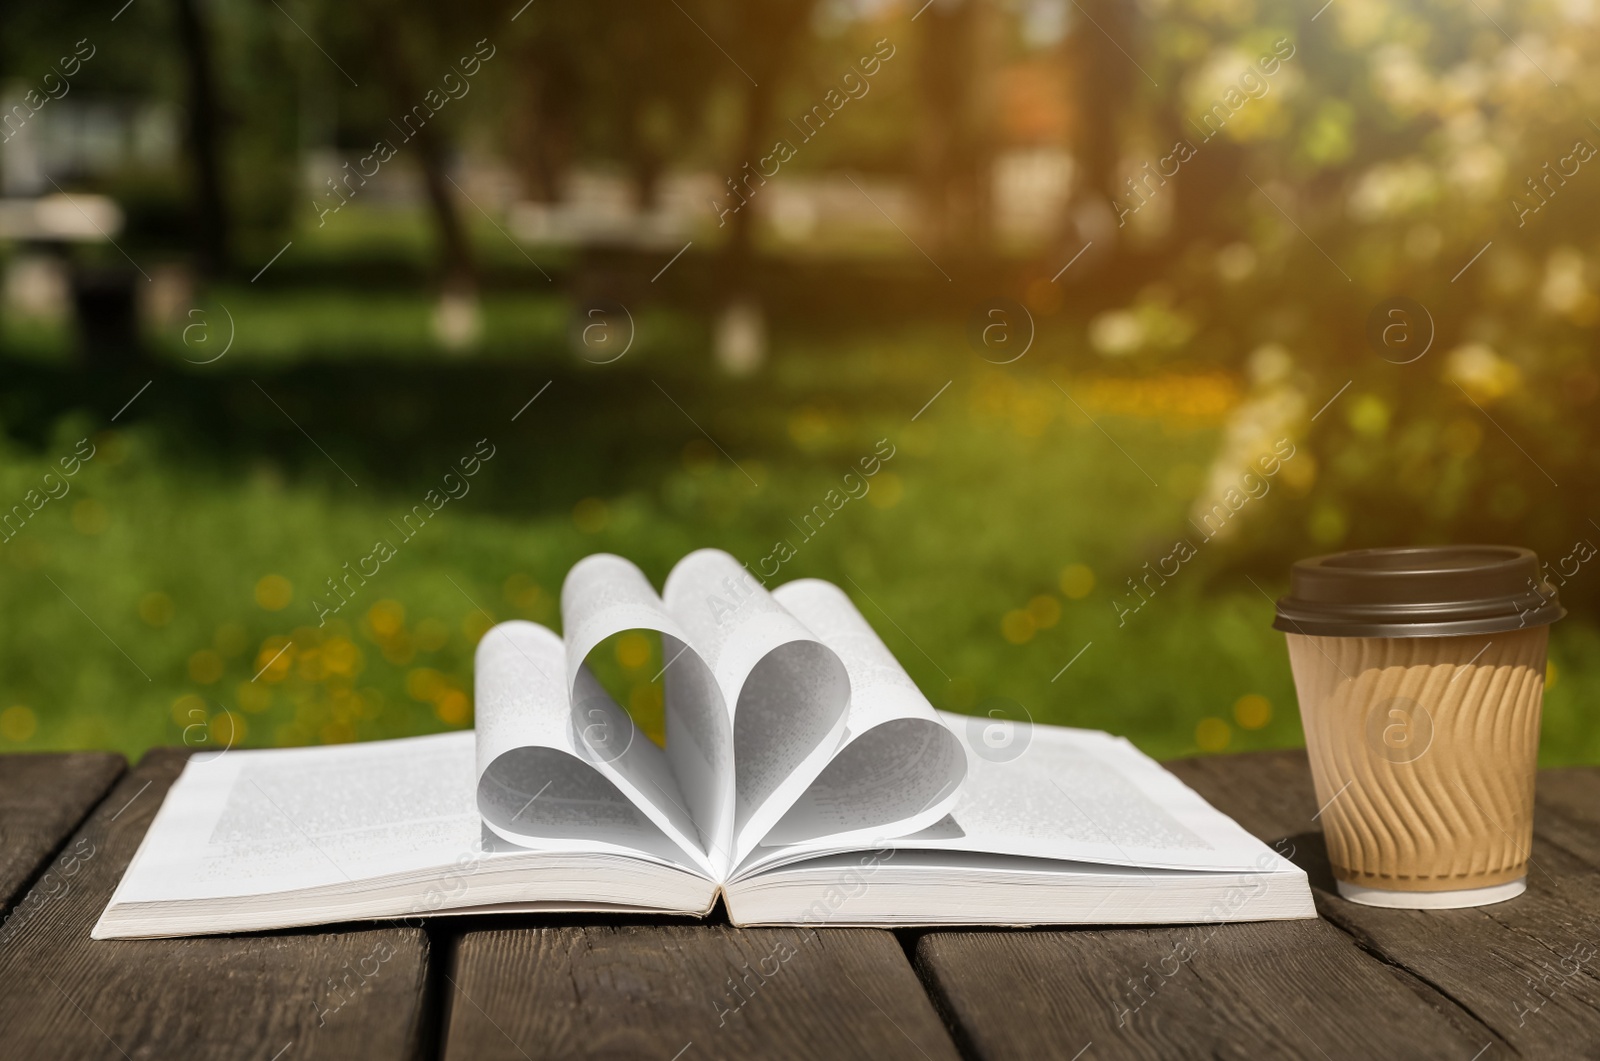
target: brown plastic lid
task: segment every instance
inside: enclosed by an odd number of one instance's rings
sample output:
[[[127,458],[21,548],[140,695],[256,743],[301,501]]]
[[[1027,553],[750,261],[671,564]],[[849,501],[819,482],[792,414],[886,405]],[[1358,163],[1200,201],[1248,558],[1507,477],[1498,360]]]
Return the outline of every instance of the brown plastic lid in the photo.
[[[1278,601],[1273,628],[1292,633],[1324,636],[1405,637],[1495,633],[1549,624],[1565,615],[1554,586],[1542,576],[1535,552],[1521,547],[1491,545],[1380,548],[1351,551],[1297,561],[1291,569],[1290,593]]]

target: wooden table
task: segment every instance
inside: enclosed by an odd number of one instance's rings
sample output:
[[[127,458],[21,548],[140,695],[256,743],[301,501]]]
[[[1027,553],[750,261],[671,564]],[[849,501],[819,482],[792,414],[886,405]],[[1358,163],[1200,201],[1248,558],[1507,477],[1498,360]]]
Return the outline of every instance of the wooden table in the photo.
[[[266,1061],[361,1058],[525,1059],[898,1058],[949,1061],[960,1058],[1436,1058],[1448,1061],[1600,1057],[1600,770],[1579,767],[1541,773],[1529,892],[1512,902],[1480,909],[1432,912],[1382,910],[1352,905],[1334,895],[1303,752],[1274,752],[1174,762],[1172,769],[1216,805],[1309,871],[1321,916],[1317,921],[1118,929],[901,931],[752,929],[646,917],[437,918],[424,929],[361,925],[198,939],[94,942],[87,935],[184,760],[180,751],[154,751],[132,770],[112,754],[0,756],[0,899],[9,917],[0,934],[0,1058],[233,1058]],[[762,959],[793,950],[773,976],[761,974]]]

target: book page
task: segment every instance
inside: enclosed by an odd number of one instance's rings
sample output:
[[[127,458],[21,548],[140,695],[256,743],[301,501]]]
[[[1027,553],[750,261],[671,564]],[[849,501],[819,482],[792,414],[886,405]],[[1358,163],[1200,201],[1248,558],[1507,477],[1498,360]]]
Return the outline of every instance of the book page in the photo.
[[[740,927],[763,924],[848,926],[1193,924],[1317,917],[1305,872],[1265,848],[1252,872],[1220,870],[1193,871],[1121,866],[952,850],[924,851],[881,848],[819,856],[746,878],[724,888],[730,923]]]
[[[708,910],[716,888],[703,872],[687,866],[657,830],[657,851],[540,850],[508,843],[486,828],[478,806],[474,733],[456,733],[338,746],[225,752],[215,757],[190,759],[168,792],[91,935],[97,939],[199,934],[266,929],[357,919],[437,914],[533,900],[550,909],[601,903],[688,912]]]
[[[735,797],[731,715],[701,653],[663,603],[641,570],[626,559],[609,554],[593,554],[574,566],[563,583],[561,602],[566,651],[566,676],[580,735],[598,760],[610,765],[619,784],[653,803],[661,815],[690,830],[709,864],[724,864],[730,853]],[[652,630],[662,636],[666,746],[664,752],[637,730],[629,716],[590,674],[584,661],[603,640],[628,630]]]
[[[776,601],[731,555],[709,548],[688,555],[673,568],[664,591],[665,604],[702,657],[728,706],[734,738],[735,806],[732,867],[749,852],[816,779],[837,750],[844,736],[851,680],[839,656]]]
[[[444,869],[483,854],[482,826],[475,800],[474,738],[470,731],[401,740],[303,749],[237,750],[203,760],[191,760],[167,794],[112,902],[165,901],[224,897],[344,884],[396,874]]]
[[[1182,869],[1258,870],[1266,847],[1126,740],[1101,732],[1035,724],[1019,735],[1026,743],[1017,757],[1000,760],[975,754],[968,778],[949,816],[922,832],[890,841],[896,848],[970,851],[1054,858],[1107,864]],[[941,713],[950,727],[971,727],[971,740],[981,741],[980,729],[966,716]]]
[[[676,786],[661,750],[637,732],[628,717],[582,667],[574,694],[566,687],[567,660],[563,642],[544,626],[519,620],[495,625],[479,643],[475,665],[478,801],[484,822],[495,834],[522,846],[548,850],[660,853],[664,836],[678,861],[710,874],[710,864],[699,849],[698,832],[675,792]],[[645,790],[669,793],[666,800]]]
[[[946,725],[842,589],[822,580],[804,579],[779,587],[772,595],[835,652],[846,666],[851,688],[845,744],[806,791],[761,841],[763,847],[814,842],[836,844],[912,833],[943,818],[952,808],[968,768],[966,747]]]
[[[1260,871],[1280,865],[1281,858],[1124,739],[1100,732],[1034,724],[1017,734],[1012,749],[1022,742],[1021,753],[1003,760],[977,753],[969,759],[970,769],[949,815],[917,833],[872,841],[873,848],[1011,855],[1151,869]],[[859,850],[867,845],[830,845],[824,842],[763,849],[739,868],[739,879],[831,851]],[[967,736],[970,747],[983,748],[982,728],[987,719],[938,712],[948,727]]]

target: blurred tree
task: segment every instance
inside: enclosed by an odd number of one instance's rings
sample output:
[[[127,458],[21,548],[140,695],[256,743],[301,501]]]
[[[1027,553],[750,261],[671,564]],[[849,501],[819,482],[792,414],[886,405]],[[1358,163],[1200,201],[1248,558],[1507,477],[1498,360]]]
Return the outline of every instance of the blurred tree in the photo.
[[[751,179],[749,173],[772,148],[777,124],[773,113],[775,99],[809,37],[808,28],[817,0],[775,0],[759,4],[742,3],[737,0],[702,0],[690,10],[698,10],[700,22],[718,50],[727,49],[721,58],[742,76],[735,78],[725,69],[725,78],[737,88],[742,102],[730,157],[723,171],[736,186]],[[726,303],[749,297],[754,228],[759,206],[746,207],[730,213],[724,250],[721,284]],[[751,196],[748,202],[758,204],[760,196]],[[705,62],[716,62],[716,57],[707,55]]]
[[[525,10],[518,18],[518,37],[511,49],[516,61],[509,75],[506,141],[507,151],[521,178],[523,196],[541,204],[559,202],[565,195],[568,175],[576,155],[580,107],[586,97],[583,64],[599,65],[604,62],[587,33],[586,14],[595,10],[595,5],[538,4]]]
[[[211,28],[197,0],[173,0],[186,77],[186,130],[184,142],[189,155],[194,183],[195,223],[195,251],[200,273],[209,278],[223,275],[230,265],[230,219],[223,169],[223,133],[217,83],[213,72],[214,52]]]
[[[697,130],[715,80],[704,66],[684,64],[684,59],[695,45],[693,26],[670,6],[650,5],[632,17],[612,21],[616,76],[605,81],[597,95],[616,109],[616,119],[603,125],[615,139],[610,146],[624,161],[632,179],[636,204],[642,210],[656,207],[661,179],[673,150],[681,151]]]
[[[490,11],[498,13],[503,4],[457,6],[447,13],[440,8],[397,8],[384,0],[364,0],[362,29],[370,41],[384,98],[391,111],[402,116],[406,132],[396,148],[412,149],[422,179],[424,199],[435,233],[438,251],[438,283],[448,305],[464,306],[474,321],[464,326],[463,336],[474,331],[478,281],[469,234],[457,201],[461,194],[447,173],[453,150],[452,138],[444,123],[459,120],[455,111],[442,112],[447,116],[440,120],[427,99],[444,99],[437,87],[448,73],[461,80],[455,61],[460,51],[457,28],[463,14],[478,15],[474,22],[487,23]],[[491,51],[474,53],[480,57],[500,51],[487,37],[481,46]],[[419,115],[427,115],[410,121],[407,116]]]
[[[1075,0],[1071,29],[1060,48],[1068,73],[1069,148],[1074,161],[1073,192],[1062,218],[1063,231],[1057,241],[1057,251],[1072,255],[1092,240],[1103,248],[1086,265],[1106,260],[1120,242],[1112,200],[1124,194],[1118,186],[1125,116],[1133,105],[1139,75],[1132,59],[1121,49],[1137,46],[1132,37],[1128,6],[1118,0]]]
[[[917,167],[925,227],[934,257],[951,252],[980,257],[988,253],[993,226],[991,181],[995,156],[995,76],[998,69],[1002,13],[995,0],[934,0],[919,16],[922,39],[917,71],[923,110]]]
[[[671,163],[690,154],[719,74],[710,63],[685,61],[706,42],[689,19],[670,3],[641,7],[618,0],[600,0],[594,3],[530,8],[520,16],[508,120],[508,147],[522,179],[524,194],[536,201],[553,202],[563,198],[568,171],[578,157],[619,164],[630,178],[636,205],[645,210],[656,206],[662,177]]]

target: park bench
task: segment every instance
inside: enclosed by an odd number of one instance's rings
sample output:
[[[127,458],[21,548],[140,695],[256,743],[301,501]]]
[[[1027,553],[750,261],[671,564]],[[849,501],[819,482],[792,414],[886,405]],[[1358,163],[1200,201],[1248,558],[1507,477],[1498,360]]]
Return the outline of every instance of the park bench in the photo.
[[[736,929],[726,923],[586,915],[435,918],[419,925],[365,924],[178,940],[92,941],[88,934],[185,759],[182,751],[157,749],[130,770],[118,755],[83,753],[0,756],[0,899],[8,918],[0,933],[0,1058],[249,1059],[257,1061],[364,1058],[531,1061],[547,1058],[995,1059],[1216,1058],[1437,1058],[1446,1061],[1600,1057],[1600,768],[1542,771],[1527,894],[1499,906],[1451,911],[1386,910],[1352,905],[1333,893],[1304,752],[1266,752],[1181,761],[1169,766],[1210,801],[1308,870],[1320,915],[1316,920],[1195,926],[1013,930]]]

